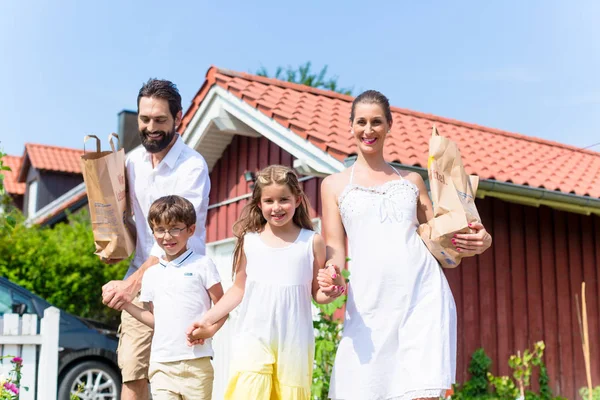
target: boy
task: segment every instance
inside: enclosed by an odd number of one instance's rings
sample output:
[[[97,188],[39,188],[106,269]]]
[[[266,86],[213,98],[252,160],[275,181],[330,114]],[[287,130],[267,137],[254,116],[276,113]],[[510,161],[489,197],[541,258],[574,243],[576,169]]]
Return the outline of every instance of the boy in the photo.
[[[123,308],[135,318],[155,329],[151,347],[149,375],[153,400],[174,399],[211,399],[214,373],[211,360],[213,353],[209,339],[203,345],[187,346],[185,332],[190,322],[198,319],[209,309],[212,303],[217,303],[223,294],[220,278],[215,265],[209,258],[195,253],[187,247],[187,241],[195,233],[196,213],[191,202],[179,196],[172,195],[159,198],[151,205],[147,219],[157,243],[165,252],[165,257],[143,274],[140,299],[144,304],[144,309],[130,303]],[[220,324],[226,322],[224,317]]]

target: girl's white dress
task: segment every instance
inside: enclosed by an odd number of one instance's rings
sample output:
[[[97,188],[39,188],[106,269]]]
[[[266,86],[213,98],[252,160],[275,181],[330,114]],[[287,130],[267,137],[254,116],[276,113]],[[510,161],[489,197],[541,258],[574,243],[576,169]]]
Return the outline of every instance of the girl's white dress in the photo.
[[[353,184],[353,166],[350,181],[339,197],[339,209],[348,238],[351,259],[348,264],[351,272],[343,336],[338,349],[330,389],[330,398],[335,399],[357,400],[410,399],[425,397],[439,397],[454,383],[456,363],[456,312],[453,296],[441,268],[417,234],[418,223],[416,213],[419,190],[413,183],[401,177],[378,186],[366,187]]]
[[[233,344],[234,348],[231,370],[231,376],[225,395],[225,399],[248,400],[310,400],[314,351],[314,337],[311,305],[313,273],[313,231],[302,229],[294,243],[284,248],[274,248],[265,244],[258,233],[249,233],[245,235],[243,247],[247,262],[246,267],[247,276],[244,296],[240,308]]]

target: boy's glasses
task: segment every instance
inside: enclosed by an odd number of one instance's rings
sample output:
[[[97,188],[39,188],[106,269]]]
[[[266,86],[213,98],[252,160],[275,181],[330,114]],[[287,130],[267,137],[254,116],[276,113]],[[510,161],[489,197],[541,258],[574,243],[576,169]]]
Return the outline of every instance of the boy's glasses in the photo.
[[[172,228],[168,230],[162,229],[160,228],[152,231],[156,238],[164,238],[168,232],[170,236],[174,237],[178,237],[183,231],[187,229],[187,225],[185,228]]]

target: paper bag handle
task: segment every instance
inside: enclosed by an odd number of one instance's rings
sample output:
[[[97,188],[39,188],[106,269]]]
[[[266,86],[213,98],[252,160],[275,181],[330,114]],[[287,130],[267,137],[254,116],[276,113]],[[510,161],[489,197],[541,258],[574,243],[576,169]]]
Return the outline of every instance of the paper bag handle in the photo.
[[[109,143],[113,152],[117,151],[119,147],[119,138],[117,134],[115,133],[111,133],[108,138]],[[116,139],[117,143],[117,146],[115,150],[115,146],[113,142],[113,138]]]
[[[86,135],[84,138],[84,154],[85,152],[85,143],[91,138],[95,139],[96,141],[96,152],[100,153],[101,151],[101,144],[99,138],[95,135]]]
[[[435,123],[432,128],[432,137],[439,136],[439,134],[437,130]]]

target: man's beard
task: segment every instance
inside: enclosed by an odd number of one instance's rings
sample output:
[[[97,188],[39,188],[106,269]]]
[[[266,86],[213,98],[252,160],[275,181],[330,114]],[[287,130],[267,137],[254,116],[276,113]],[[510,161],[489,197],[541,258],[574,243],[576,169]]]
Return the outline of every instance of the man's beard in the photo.
[[[161,131],[151,132],[154,134],[162,134],[162,138],[157,140],[151,139],[147,136],[152,133],[145,129],[139,133],[142,144],[146,150],[150,153],[157,153],[162,151],[168,147],[176,133],[175,130],[175,125],[170,132]]]

